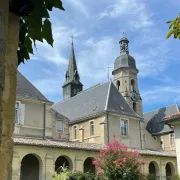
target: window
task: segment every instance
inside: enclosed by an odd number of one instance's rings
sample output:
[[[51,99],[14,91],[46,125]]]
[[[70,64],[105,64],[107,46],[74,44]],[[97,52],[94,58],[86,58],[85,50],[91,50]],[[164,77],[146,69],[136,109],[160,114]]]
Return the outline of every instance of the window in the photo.
[[[120,91],[120,82],[119,79],[116,83],[116,88],[117,86],[118,91]]]
[[[90,136],[93,136],[94,134],[94,121],[90,121]]]
[[[77,139],[77,126],[73,126],[73,138],[76,139]]]
[[[63,123],[62,119],[57,119],[57,131],[63,131]]]
[[[133,102],[133,109],[136,113],[136,104],[137,103]]]
[[[173,133],[171,134],[170,135],[170,143],[171,145],[175,145],[175,140],[174,133]]]
[[[132,93],[135,89],[135,81],[133,80],[131,80],[131,91]]]
[[[18,124],[20,123],[20,109],[19,105],[20,107],[19,103],[16,102],[15,107],[15,123]]]
[[[127,131],[128,124],[127,126],[128,121],[126,120],[121,120],[121,135],[126,136],[127,136],[128,132]]]

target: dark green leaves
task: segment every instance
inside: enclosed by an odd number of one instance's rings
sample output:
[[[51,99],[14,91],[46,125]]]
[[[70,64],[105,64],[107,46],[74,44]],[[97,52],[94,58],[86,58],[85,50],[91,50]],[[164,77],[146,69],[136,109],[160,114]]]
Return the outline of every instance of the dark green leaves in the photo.
[[[52,35],[51,23],[47,18],[44,22],[43,26],[42,27],[42,36],[47,42],[49,44],[52,46],[53,46],[53,40],[54,42]]]
[[[33,8],[29,14],[29,16],[23,17],[21,17],[20,27],[19,40],[19,45],[17,53],[18,57],[18,63],[19,65],[22,61],[24,63],[25,58],[27,60],[30,58],[28,53],[33,54],[32,39],[34,43],[35,48],[36,46],[36,41],[41,41],[42,43],[44,38],[47,42],[47,43],[53,46],[53,41],[54,43],[52,32],[51,23],[49,19],[50,18],[48,10],[52,12],[53,7],[62,10],[64,10],[61,0],[30,0],[34,8]]]
[[[172,36],[173,34],[174,38],[179,38],[180,40],[180,14],[179,17],[178,17],[174,20],[166,22],[170,24],[169,27],[170,30],[169,31],[166,36],[166,40],[167,39],[171,36]]]

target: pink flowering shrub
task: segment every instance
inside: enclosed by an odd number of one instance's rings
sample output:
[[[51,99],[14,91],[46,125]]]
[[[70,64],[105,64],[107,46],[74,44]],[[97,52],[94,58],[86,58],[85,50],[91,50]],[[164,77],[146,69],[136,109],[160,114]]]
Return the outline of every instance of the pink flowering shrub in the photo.
[[[100,150],[100,152],[97,158],[93,162],[96,168],[97,174],[102,175],[106,178],[110,180],[121,180],[119,179],[126,180],[141,180],[145,179],[145,175],[141,174],[140,169],[143,164],[143,162],[138,161],[139,155],[138,151],[128,151],[126,146],[125,145],[121,145],[117,140],[114,140],[114,141],[108,144],[107,144],[105,148]]]

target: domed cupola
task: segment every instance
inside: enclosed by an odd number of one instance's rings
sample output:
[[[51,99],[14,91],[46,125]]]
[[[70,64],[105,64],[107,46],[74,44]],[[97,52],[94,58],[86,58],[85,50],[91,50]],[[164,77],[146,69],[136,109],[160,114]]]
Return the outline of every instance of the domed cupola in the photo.
[[[128,43],[129,45],[129,41],[126,37],[122,37],[120,40],[119,45],[120,43],[120,56],[116,58],[115,62],[114,63],[114,71],[120,68],[125,68],[127,67],[137,69],[136,67],[136,63],[134,58],[133,57],[129,55],[129,48]]]

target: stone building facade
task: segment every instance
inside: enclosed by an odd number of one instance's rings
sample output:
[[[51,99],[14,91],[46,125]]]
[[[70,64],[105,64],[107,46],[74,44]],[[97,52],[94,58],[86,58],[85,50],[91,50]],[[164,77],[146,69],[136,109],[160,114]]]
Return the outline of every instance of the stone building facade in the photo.
[[[17,100],[15,114],[14,146],[13,169],[13,180],[51,180],[50,171],[58,170],[58,168],[64,164],[72,170],[87,171],[95,172],[94,166],[92,165],[92,161],[96,156],[100,148],[105,144],[113,140],[115,136],[120,143],[126,144],[129,149],[135,149],[140,151],[141,157],[146,163],[142,168],[142,172],[146,174],[152,173],[156,179],[164,180],[171,176],[177,175],[176,154],[173,148],[167,148],[172,139],[168,139],[170,135],[174,133],[173,128],[160,122],[167,114],[171,115],[175,111],[179,111],[179,107],[176,104],[171,107],[143,114],[142,105],[142,99],[138,87],[137,69],[135,59],[129,55],[128,39],[124,37],[120,40],[120,56],[115,60],[113,73],[115,81],[97,85],[82,91],[82,86],[76,63],[73,42],[72,45],[71,53],[65,82],[63,86],[64,100],[54,104],[44,96],[19,72],[17,77],[18,81],[17,86]],[[162,138],[164,143],[162,144]]]

